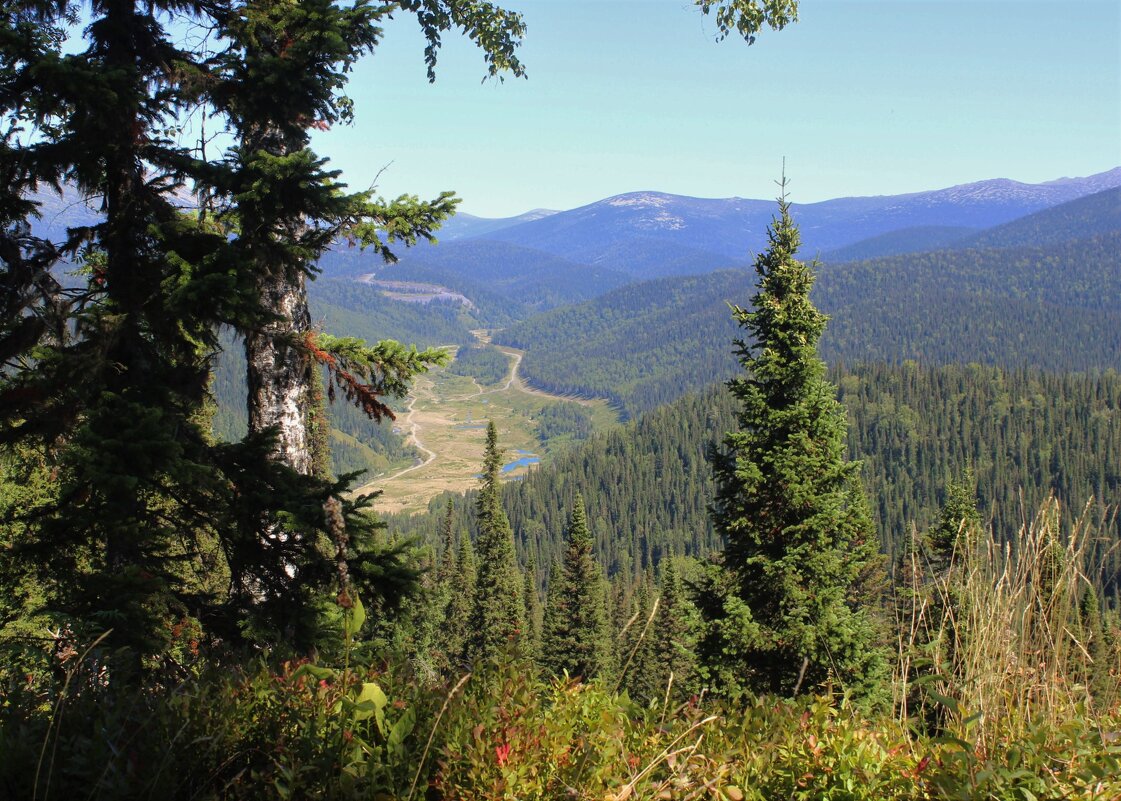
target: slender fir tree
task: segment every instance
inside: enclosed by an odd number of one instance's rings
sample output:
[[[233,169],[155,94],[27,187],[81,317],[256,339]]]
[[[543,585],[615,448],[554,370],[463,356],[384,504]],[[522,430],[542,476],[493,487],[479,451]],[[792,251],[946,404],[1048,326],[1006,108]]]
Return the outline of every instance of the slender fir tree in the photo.
[[[695,656],[695,612],[687,596],[673,559],[665,559],[662,563],[661,587],[659,606],[654,625],[654,650],[657,662],[657,685],[663,689],[670,687],[671,699],[682,699],[693,693],[694,688]]]
[[[593,544],[587,523],[585,505],[582,496],[577,495],[566,532],[566,543],[562,562],[553,572],[542,634],[542,663],[546,670],[557,676],[565,673],[588,680],[605,675],[607,667],[607,622],[605,612],[602,570],[593,556]]]
[[[525,629],[525,614],[522,579],[517,566],[512,529],[501,503],[501,481],[502,453],[498,446],[497,430],[492,420],[487,426],[482,485],[477,501],[476,516],[478,529],[477,548],[477,573],[473,607],[468,635],[468,654],[473,659],[491,659],[499,655],[521,636]]]
[[[455,510],[454,503],[450,498],[446,506],[445,513],[440,525],[440,553],[437,580],[441,585],[449,585],[455,575],[457,564],[457,534],[455,526]]]
[[[632,596],[630,624],[620,641],[621,648],[618,658],[620,669],[619,683],[628,693],[632,699],[644,704],[663,697],[665,689],[660,672],[660,660],[656,650],[656,634],[655,627],[658,611],[654,605],[658,603],[652,577],[645,571],[639,580]]]
[[[969,548],[969,536],[980,530],[982,523],[981,515],[978,509],[976,482],[971,469],[967,468],[955,479],[950,481],[938,521],[930,530],[927,537],[932,568],[937,572],[945,570],[950,564],[959,548],[958,559],[965,559]]]
[[[723,575],[713,576],[699,596],[707,620],[700,648],[710,682],[725,692],[743,688],[786,695],[820,686],[831,678],[848,689],[869,689],[881,680],[887,666],[865,598],[856,589],[877,559],[877,543],[860,480],[860,463],[845,460],[846,418],[816,350],[827,319],[809,300],[814,277],[810,267],[794,258],[801,239],[791,216],[783,181],[778,214],[768,232],[769,248],[757,258],[758,289],[750,311],[733,305],[733,316],[748,335],[734,344],[745,374],[727,383],[739,403],[738,430],[725,435],[722,448],[712,450],[716,488],[711,514],[715,530],[724,538]]]
[[[526,623],[523,652],[529,661],[536,662],[540,656],[542,639],[543,611],[538,590],[538,579],[536,561],[531,555],[528,560],[524,574],[523,591],[523,599]]]
[[[475,591],[477,577],[475,556],[470,537],[464,534],[459,537],[453,573],[449,580],[448,600],[444,615],[439,644],[443,652],[445,665],[455,671],[464,666],[470,660],[467,652],[468,642],[467,633],[474,605]]]

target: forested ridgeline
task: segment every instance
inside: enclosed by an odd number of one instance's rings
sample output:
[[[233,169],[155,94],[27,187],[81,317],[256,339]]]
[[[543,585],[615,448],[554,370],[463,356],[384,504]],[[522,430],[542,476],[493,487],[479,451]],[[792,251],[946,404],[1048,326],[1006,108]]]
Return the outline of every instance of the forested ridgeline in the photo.
[[[1121,232],[1113,231],[1089,238],[1038,247],[939,251],[821,267],[814,294],[815,303],[831,316],[820,350],[828,362],[900,362],[911,358],[929,364],[977,362],[1014,367],[1028,365],[1051,371],[1121,368]],[[528,350],[521,371],[532,384],[549,391],[607,397],[630,415],[656,407],[696,387],[732,374],[736,364],[728,351],[711,347],[713,342],[730,342],[737,334],[726,303],[748,297],[754,278],[747,272],[719,272],[704,276],[665,279],[627,286],[588,303],[550,310],[497,333],[494,341]]]
[[[532,312],[590,299],[635,280],[632,275],[600,265],[582,264],[551,254],[510,243],[490,240],[444,241],[436,246],[419,247],[404,255],[400,263],[379,271],[379,277],[394,280],[417,280],[438,282],[457,289],[473,299],[478,295],[485,298],[488,293],[501,297],[519,318]],[[494,304],[484,304],[484,310]]]
[[[329,332],[364,338],[391,339],[423,347],[474,343],[470,330],[479,326],[479,322],[459,303],[434,300],[428,303],[406,303],[387,298],[381,288],[359,282],[324,277],[311,284],[309,297],[313,321]]]
[[[979,230],[975,227],[931,225],[899,229],[827,252],[819,258],[829,264],[944,249],[970,249],[1041,246],[1094,237],[1121,229],[1121,188],[1111,188],[1048,208],[991,228]]]
[[[1105,235],[1121,230],[1121,188],[1110,188],[968,236],[957,243],[957,247],[984,248],[997,248],[1023,246],[1040,246]]]
[[[860,366],[832,375],[850,419],[849,452],[865,460],[864,474],[884,551],[899,552],[915,526],[921,531],[935,522],[949,483],[967,467],[975,474],[981,512],[998,538],[1015,548],[1015,533],[1052,491],[1060,499],[1065,520],[1076,517],[1092,498],[1096,517],[1103,506],[1121,503],[1121,377],[1116,373],[1054,374],[1032,370],[1004,370],[976,365],[932,367],[910,364]],[[702,555],[720,549],[706,511],[712,497],[712,472],[705,448],[734,424],[734,403],[721,385],[645,414],[623,428],[597,435],[503,490],[503,502],[515,530],[523,557],[547,566],[557,556],[566,515],[578,493],[584,497],[597,555],[610,573],[629,572],[637,576],[668,554]],[[1117,519],[1103,529],[1104,585],[1117,605],[1121,556],[1113,545],[1121,541]],[[418,534],[432,541],[444,506],[439,498],[427,516],[389,518],[390,530],[400,535]],[[472,526],[467,504],[457,504],[460,527]]]

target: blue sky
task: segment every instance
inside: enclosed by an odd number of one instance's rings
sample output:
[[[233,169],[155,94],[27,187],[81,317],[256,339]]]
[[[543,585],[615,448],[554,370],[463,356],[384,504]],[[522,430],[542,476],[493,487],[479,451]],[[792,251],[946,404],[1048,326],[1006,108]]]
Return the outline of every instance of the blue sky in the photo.
[[[751,48],[736,40],[714,42],[715,27],[686,0],[508,0],[503,6],[523,13],[529,32],[520,53],[529,79],[483,82],[484,61],[468,42],[448,35],[434,85],[426,81],[421,40],[410,17],[391,21],[380,49],[357,67],[348,90],[356,104],[356,123],[318,136],[315,143],[354,188],[367,188],[376,178],[381,193],[431,195],[452,188],[464,199],[460,210],[484,216],[507,216],[536,207],[567,209],[619,193],[648,189],[704,197],[772,197],[785,156],[793,201],[810,202],[838,196],[903,193],[1001,176],[1029,182],[1092,174],[1121,165],[1121,5],[1114,0],[879,0],[802,0],[799,23],[780,32],[765,31]]]

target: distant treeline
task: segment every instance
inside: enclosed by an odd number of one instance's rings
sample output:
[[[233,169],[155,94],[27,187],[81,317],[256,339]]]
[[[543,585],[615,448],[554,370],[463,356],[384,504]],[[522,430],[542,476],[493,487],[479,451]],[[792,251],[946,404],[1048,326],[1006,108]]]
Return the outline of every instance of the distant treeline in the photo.
[[[482,386],[493,386],[505,379],[510,370],[510,358],[493,346],[483,345],[479,346],[463,347],[458,350],[454,360],[447,368],[448,372],[458,375],[472,377]]]

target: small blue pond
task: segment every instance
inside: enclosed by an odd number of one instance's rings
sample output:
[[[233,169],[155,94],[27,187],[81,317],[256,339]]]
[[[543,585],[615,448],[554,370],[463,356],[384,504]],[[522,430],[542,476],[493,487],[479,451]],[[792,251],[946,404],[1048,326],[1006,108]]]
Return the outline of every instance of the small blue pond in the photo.
[[[527,455],[520,458],[503,466],[501,470],[504,474],[515,470],[521,467],[540,463],[539,457],[532,455]],[[523,453],[521,450],[517,452]]]

